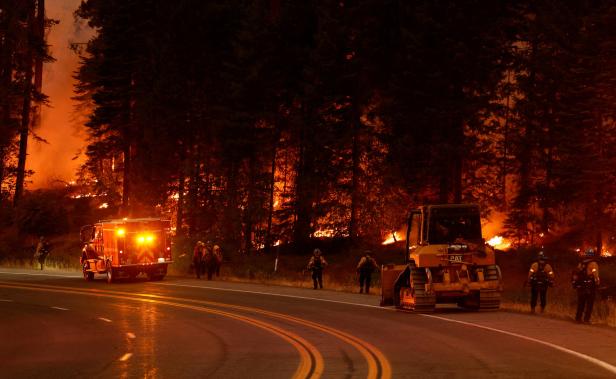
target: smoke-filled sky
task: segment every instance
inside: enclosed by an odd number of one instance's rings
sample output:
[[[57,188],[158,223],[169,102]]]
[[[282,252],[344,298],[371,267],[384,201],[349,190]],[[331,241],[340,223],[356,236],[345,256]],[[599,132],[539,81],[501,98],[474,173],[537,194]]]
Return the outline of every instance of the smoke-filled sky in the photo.
[[[36,171],[27,187],[33,189],[51,185],[57,180],[69,181],[73,179],[78,168],[83,162],[84,156],[81,152],[84,146],[85,138],[85,133],[73,109],[75,103],[72,101],[74,80],[72,76],[78,64],[78,57],[69,47],[69,42],[86,42],[94,33],[83,23],[76,24],[73,15],[81,0],[46,0],[46,7],[47,17],[52,19],[59,20],[59,24],[53,26],[47,37],[51,52],[56,61],[45,65],[43,83],[43,92],[49,96],[49,107],[44,107],[42,113],[41,126],[34,132],[49,142],[47,144],[35,141],[31,138],[29,142],[29,154],[26,168]]]

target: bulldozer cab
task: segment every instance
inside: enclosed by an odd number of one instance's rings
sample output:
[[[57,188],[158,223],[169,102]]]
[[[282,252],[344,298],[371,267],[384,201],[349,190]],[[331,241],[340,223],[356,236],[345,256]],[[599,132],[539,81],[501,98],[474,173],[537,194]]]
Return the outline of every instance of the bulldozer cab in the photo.
[[[410,255],[417,247],[422,245],[453,244],[465,242],[469,242],[479,244],[483,243],[481,227],[481,221],[479,207],[476,205],[470,205],[461,204],[455,205],[422,206],[422,207],[412,210],[409,216],[407,224],[406,247],[406,263],[410,259]]]
[[[480,243],[482,239],[481,224],[480,213],[478,207],[473,205],[467,206],[460,205],[456,206],[431,207],[429,210],[428,219],[423,222],[427,224],[427,241],[431,244],[452,244],[462,240],[470,242]]]

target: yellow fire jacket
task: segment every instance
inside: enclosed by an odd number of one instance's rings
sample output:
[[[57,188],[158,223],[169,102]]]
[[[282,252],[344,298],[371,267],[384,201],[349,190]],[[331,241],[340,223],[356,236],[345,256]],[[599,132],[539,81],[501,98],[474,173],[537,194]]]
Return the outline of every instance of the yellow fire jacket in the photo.
[[[550,281],[554,280],[555,275],[551,266],[550,265],[546,263],[543,268],[543,271],[546,273],[547,277]],[[538,262],[534,262],[531,266],[528,273],[528,280],[530,280],[535,274],[539,269],[539,264]]]
[[[595,261],[584,261],[579,263],[577,267],[578,271],[583,269],[583,265],[586,264],[586,273],[587,277],[591,277],[594,279],[595,285],[599,285],[600,283],[599,270],[599,266],[597,262]]]

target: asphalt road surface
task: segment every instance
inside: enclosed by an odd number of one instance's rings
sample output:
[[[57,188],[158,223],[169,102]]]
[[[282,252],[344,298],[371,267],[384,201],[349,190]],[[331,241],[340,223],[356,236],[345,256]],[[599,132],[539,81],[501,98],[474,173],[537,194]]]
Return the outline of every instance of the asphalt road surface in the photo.
[[[11,378],[364,378],[616,378],[616,330],[506,312],[472,313],[440,308],[435,314],[421,315],[378,307],[378,297],[304,289],[169,277],[159,283],[139,280],[108,284],[101,278],[87,283],[77,273],[7,269],[0,268],[0,378]]]

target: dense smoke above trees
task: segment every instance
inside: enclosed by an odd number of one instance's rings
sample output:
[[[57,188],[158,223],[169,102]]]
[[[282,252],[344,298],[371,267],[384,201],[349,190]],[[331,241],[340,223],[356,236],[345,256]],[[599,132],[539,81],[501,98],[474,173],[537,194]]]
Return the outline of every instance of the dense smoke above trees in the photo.
[[[86,126],[89,133],[88,161],[79,177],[123,216],[171,212],[180,234],[223,237],[229,246],[246,249],[288,242],[304,243],[312,237],[333,236],[380,241],[384,234],[400,229],[410,206],[427,203],[477,202],[487,211],[505,213],[508,235],[518,243],[533,243],[539,234],[561,234],[580,227],[589,242],[600,245],[610,230],[616,198],[616,126],[614,122],[616,87],[616,5],[611,1],[561,3],[552,1],[395,1],[391,0],[317,1],[84,0],[76,13],[98,32],[83,51],[75,97],[91,112]],[[3,167],[13,167],[20,105],[4,97],[1,106]],[[19,45],[7,59],[7,11],[0,14],[2,40],[2,91],[23,85]],[[3,169],[3,197],[11,197],[13,176]]]

